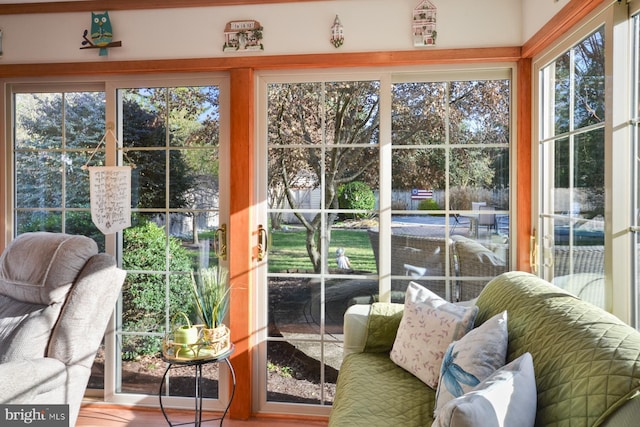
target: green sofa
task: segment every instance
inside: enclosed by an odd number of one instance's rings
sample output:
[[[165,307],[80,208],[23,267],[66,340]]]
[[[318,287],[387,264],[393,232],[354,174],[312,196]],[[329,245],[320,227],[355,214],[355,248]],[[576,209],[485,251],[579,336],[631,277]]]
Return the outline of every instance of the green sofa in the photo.
[[[507,359],[508,363],[528,351],[533,357],[537,391],[536,426],[596,426],[619,427],[640,425],[640,333],[610,314],[531,274],[520,272],[507,272],[493,279],[482,291],[476,302],[479,310],[475,326],[507,309],[509,340]],[[402,315],[403,304],[375,303],[369,306],[352,306],[345,316],[345,355],[338,378],[336,394],[328,426],[404,426],[431,426],[436,392],[392,362],[389,356]]]

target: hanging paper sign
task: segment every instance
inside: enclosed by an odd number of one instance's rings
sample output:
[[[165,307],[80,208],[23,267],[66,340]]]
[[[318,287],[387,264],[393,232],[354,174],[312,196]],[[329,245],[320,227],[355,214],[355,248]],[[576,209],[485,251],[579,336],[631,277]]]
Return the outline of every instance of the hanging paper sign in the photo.
[[[90,177],[90,199],[92,220],[98,229],[104,234],[112,234],[130,226],[131,224],[131,166],[125,166],[123,167],[89,167]]]

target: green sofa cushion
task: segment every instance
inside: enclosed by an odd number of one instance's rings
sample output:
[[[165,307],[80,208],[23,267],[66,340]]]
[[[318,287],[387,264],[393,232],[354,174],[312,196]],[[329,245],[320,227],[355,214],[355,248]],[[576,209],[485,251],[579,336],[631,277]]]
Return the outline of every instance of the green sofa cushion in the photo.
[[[329,426],[334,427],[351,427],[430,426],[433,421],[433,411],[435,403],[435,392],[416,377],[395,365],[390,359],[388,353],[354,353],[345,357],[337,379],[339,386],[337,390]],[[383,416],[371,416],[382,412]]]
[[[566,292],[531,274],[520,272],[509,272],[495,278],[485,287],[478,300],[479,311],[476,323],[481,324],[492,316],[506,309],[508,313],[509,342],[507,358],[510,362],[527,351],[533,356],[538,396],[536,426],[599,426],[612,412],[640,393],[640,333],[610,314],[574,297]]]
[[[403,315],[403,304],[391,303],[373,303],[371,307],[368,319],[366,340],[364,352],[388,352],[392,349],[397,333],[398,328]]]

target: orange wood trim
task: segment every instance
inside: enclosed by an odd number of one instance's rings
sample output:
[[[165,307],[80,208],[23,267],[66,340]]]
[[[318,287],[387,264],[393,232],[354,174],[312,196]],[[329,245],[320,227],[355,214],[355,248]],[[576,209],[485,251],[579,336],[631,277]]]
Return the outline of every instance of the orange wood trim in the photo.
[[[48,13],[62,13],[112,10],[133,10],[200,7],[244,5],[275,3],[284,3],[318,1],[321,0],[89,0],[83,1],[40,2],[36,3],[13,3],[0,5],[0,15],[19,14]]]
[[[267,69],[305,69],[355,67],[399,66],[435,64],[451,64],[489,62],[515,62],[521,57],[519,47],[486,48],[366,52],[358,53],[285,55],[271,56],[257,56],[156,60],[145,60],[96,62],[29,64],[0,64],[0,78],[69,76],[82,75],[105,75],[122,74],[227,71],[240,68]]]
[[[517,162],[516,166],[517,176],[517,200],[516,204],[517,216],[516,230],[517,242],[517,249],[516,270],[530,271],[529,252],[529,239],[532,233],[532,168],[532,62],[531,58],[523,58],[518,62],[517,89]]]
[[[252,295],[252,241],[254,228],[251,217],[253,204],[254,182],[253,142],[254,136],[254,92],[253,69],[237,69],[230,72],[230,195],[229,244],[229,268],[231,288],[230,309],[230,320],[231,338],[237,348],[231,359],[236,375],[237,384],[236,393],[230,409],[230,417],[236,419],[248,419],[251,414],[252,378],[252,328],[254,311]]]
[[[522,46],[522,56],[528,58],[532,58],[556,41],[560,37],[597,7],[604,3],[606,0],[572,0],[554,16],[533,36]]]

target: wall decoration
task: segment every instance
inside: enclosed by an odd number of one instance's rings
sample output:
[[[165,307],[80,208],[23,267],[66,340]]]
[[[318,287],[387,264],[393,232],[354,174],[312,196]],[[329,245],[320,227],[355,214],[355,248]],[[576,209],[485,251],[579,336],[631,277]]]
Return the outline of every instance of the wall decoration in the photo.
[[[109,142],[118,147],[119,143],[113,130],[115,125],[110,122],[107,126],[107,131],[93,151],[85,164],[80,168],[84,171],[89,169],[90,189],[90,205],[91,217],[94,224],[103,234],[111,234],[122,230],[131,226],[131,170],[137,166],[133,163],[128,166],[88,166],[102,145],[107,143],[107,137],[110,133],[112,138]],[[124,150],[124,157],[130,161]]]
[[[225,43],[223,47],[223,51],[251,51],[264,50],[264,47],[262,43],[263,33],[263,28],[257,20],[243,20],[241,21],[231,21],[226,24],[224,32],[225,39]]]
[[[413,45],[416,47],[421,47],[434,46],[436,43],[437,34],[436,27],[436,15],[437,9],[434,4],[427,0],[422,0],[413,11],[412,29],[413,33]]]
[[[107,48],[115,47],[119,47],[122,45],[120,41],[112,41],[113,35],[111,22],[107,11],[100,13],[92,13],[91,31],[90,38],[88,36],[88,30],[84,29],[82,47],[79,49],[84,49],[99,48],[99,56],[106,56],[108,52]]]
[[[339,48],[344,43],[344,38],[343,27],[337,14],[334,21],[334,22],[331,28],[331,36],[330,41],[335,48]]]
[[[90,203],[92,220],[95,226],[104,234],[111,234],[122,230],[131,226],[131,166],[95,166],[88,167],[90,175]]]

